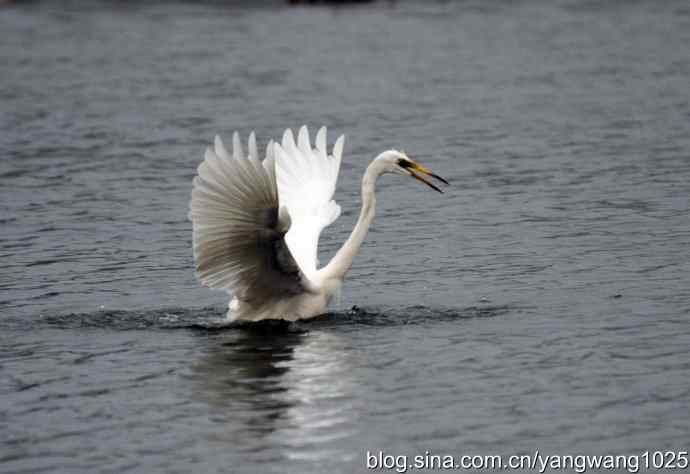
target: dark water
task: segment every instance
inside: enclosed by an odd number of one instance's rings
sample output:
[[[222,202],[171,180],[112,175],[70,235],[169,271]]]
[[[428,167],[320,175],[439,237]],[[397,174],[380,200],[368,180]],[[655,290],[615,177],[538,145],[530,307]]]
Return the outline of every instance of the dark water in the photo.
[[[267,3],[260,7],[130,2],[81,6],[57,2],[22,3],[0,9],[0,255],[0,472],[363,472],[365,450],[402,454],[517,454],[537,449],[548,454],[632,454],[646,450],[687,449],[690,430],[690,9],[687,2],[493,2],[382,3],[361,6],[297,8]],[[322,260],[328,259],[345,239],[358,213],[359,178],[369,160],[385,148],[400,147],[454,184],[443,196],[396,175],[380,181],[378,218],[332,314],[296,325],[226,328],[220,321],[228,296],[201,288],[194,279],[187,205],[194,171],[214,134],[256,129],[260,143],[304,122],[349,135],[337,196],[345,215],[322,237]]]

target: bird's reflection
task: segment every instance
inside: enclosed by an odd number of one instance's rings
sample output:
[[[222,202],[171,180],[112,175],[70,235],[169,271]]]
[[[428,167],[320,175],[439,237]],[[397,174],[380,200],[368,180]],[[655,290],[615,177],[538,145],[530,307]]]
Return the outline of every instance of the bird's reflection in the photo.
[[[353,417],[354,405],[352,371],[353,354],[348,350],[348,342],[331,332],[320,330],[304,331],[278,330],[267,330],[238,329],[209,336],[206,355],[191,367],[199,388],[198,395],[209,404],[215,420],[224,424],[224,438],[238,448],[253,452],[266,451],[288,458],[309,459],[325,457],[346,459],[350,457],[336,441],[352,435],[354,430]]]

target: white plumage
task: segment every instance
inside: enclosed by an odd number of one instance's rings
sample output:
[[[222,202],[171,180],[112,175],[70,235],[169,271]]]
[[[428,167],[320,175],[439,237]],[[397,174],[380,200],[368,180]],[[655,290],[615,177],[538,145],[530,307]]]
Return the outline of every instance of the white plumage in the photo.
[[[311,145],[308,129],[304,126],[299,130],[297,142],[289,128],[283,135],[281,143],[269,141],[264,159],[260,161],[254,133],[250,134],[247,145],[248,157],[244,154],[238,132],[233,133],[232,154],[228,153],[221,139],[216,135],[214,149],[208,148],[194,180],[189,216],[193,223],[193,246],[197,278],[208,287],[229,290],[234,297],[230,304],[229,318],[245,320],[278,319],[295,320],[324,313],[329,301],[338,290],[367,232],[375,212],[374,184],[381,173],[392,172],[412,176],[441,191],[414,171],[420,172],[444,181],[400,152],[389,150],[378,156],[367,169],[362,182],[362,211],[352,235],[326,267],[317,270],[318,240],[323,229],[334,222],[340,214],[340,207],[333,199],[342,156],[344,137],[340,135],[329,156],[326,147],[326,128],[322,127],[316,135],[315,148]]]
[[[275,144],[276,165],[275,169],[280,208],[287,212],[291,224],[285,238],[288,247],[299,267],[307,278],[312,279],[316,271],[318,242],[321,231],[336,220],[340,214],[340,208],[333,199],[340,165],[344,137],[340,136],[333,149],[333,154],[329,156],[326,150],[326,130],[323,126],[317,134],[316,149],[311,147],[307,129],[304,125],[299,132],[297,145],[290,130],[285,130],[281,145]]]

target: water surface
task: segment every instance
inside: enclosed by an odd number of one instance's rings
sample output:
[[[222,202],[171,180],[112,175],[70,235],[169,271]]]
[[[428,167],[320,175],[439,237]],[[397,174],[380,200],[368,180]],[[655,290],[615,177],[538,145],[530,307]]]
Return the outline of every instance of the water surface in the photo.
[[[380,2],[362,6],[297,8],[279,4],[92,3],[86,8],[67,2],[29,2],[0,9],[0,223],[0,472],[361,472],[366,450],[403,454],[515,454],[538,450],[552,454],[633,454],[647,450],[686,449],[689,431],[690,197],[690,10],[684,2]],[[199,287],[193,276],[190,223],[186,219],[191,180],[213,135],[255,130],[261,143],[303,123],[348,135],[337,195],[344,216],[322,236],[321,261],[326,261],[345,240],[357,217],[360,177],[369,160],[385,148],[399,148],[453,182],[443,196],[398,175],[380,180],[378,218],[331,314],[299,324],[228,328],[220,322],[228,296]]]

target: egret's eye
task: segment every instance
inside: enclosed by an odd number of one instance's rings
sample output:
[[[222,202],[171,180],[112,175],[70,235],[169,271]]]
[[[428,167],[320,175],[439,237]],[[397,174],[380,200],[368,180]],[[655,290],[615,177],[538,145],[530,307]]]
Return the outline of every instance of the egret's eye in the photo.
[[[402,158],[398,160],[398,165],[403,168],[409,168],[413,167],[413,163],[409,160]]]

